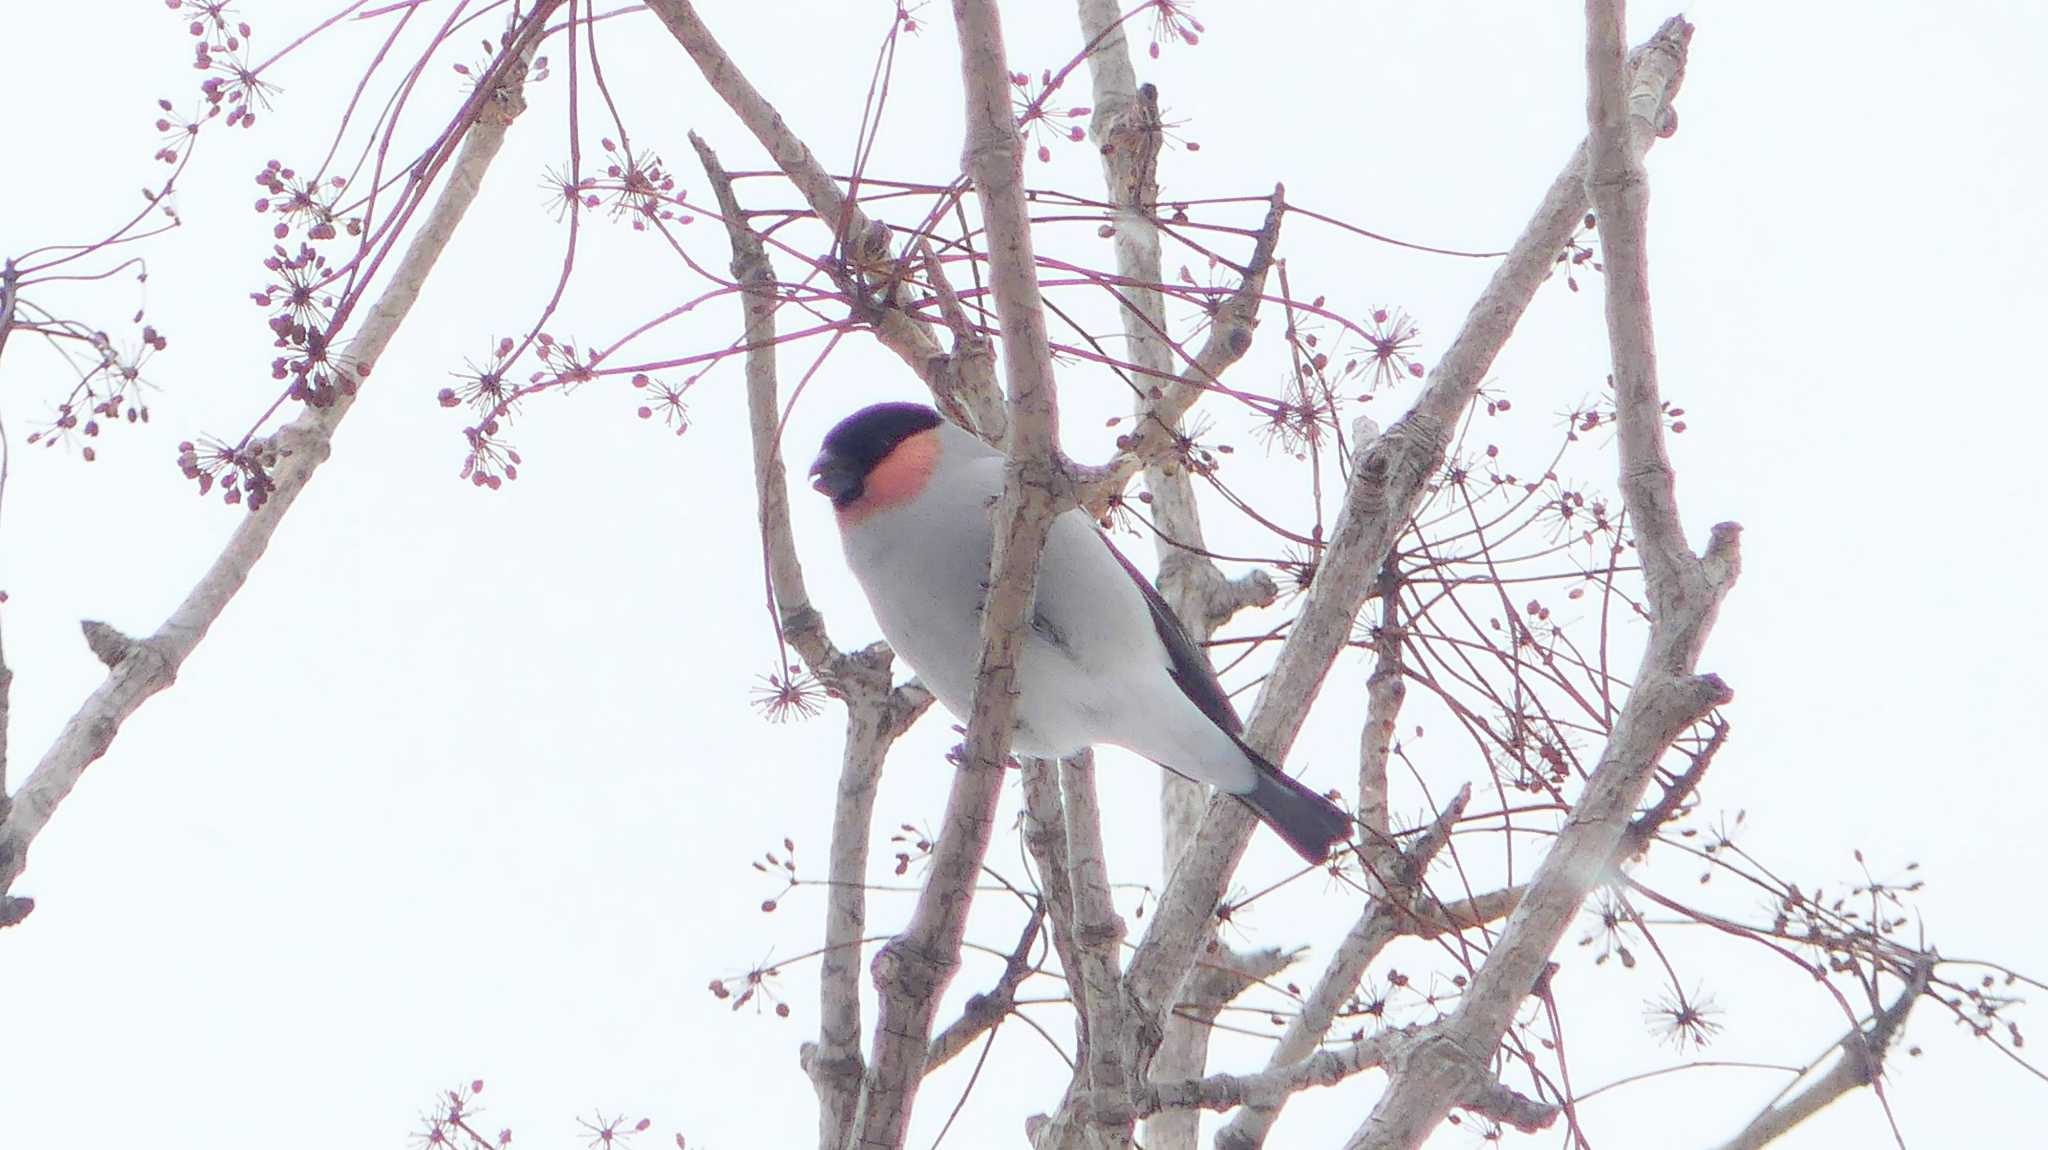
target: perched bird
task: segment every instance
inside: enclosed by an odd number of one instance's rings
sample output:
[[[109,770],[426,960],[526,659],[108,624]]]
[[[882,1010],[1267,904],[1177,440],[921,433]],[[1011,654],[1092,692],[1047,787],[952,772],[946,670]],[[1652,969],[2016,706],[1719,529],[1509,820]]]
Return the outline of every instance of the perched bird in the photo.
[[[1042,555],[1030,628],[1017,659],[1016,753],[1059,758],[1100,742],[1124,747],[1186,777],[1235,794],[1306,860],[1320,862],[1353,830],[1349,817],[1331,802],[1285,774],[1243,743],[1241,722],[1207,661],[1154,588],[1113,546],[1082,510],[1072,509],[1053,519]],[[886,402],[857,411],[830,430],[810,471],[814,488],[832,499],[848,563],[865,591],[884,635],[945,707],[965,722],[970,713],[981,646],[981,613],[990,574],[994,535],[989,510],[1004,488],[1005,457],[924,405]]]

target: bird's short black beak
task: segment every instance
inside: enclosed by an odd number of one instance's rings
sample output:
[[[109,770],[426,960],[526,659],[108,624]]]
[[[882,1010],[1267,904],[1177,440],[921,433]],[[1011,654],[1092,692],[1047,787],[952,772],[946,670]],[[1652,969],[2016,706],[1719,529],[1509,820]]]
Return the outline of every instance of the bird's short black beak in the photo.
[[[819,454],[809,469],[812,487],[832,500],[835,507],[844,507],[860,496],[863,484],[863,478],[855,461],[842,457],[828,450]]]

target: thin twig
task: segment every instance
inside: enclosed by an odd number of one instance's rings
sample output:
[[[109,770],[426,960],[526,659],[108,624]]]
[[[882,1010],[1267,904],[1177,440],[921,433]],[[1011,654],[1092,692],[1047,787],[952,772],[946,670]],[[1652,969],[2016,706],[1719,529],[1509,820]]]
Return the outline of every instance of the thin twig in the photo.
[[[1922,956],[1894,1001],[1866,1024],[1853,1025],[1838,1045],[1840,1055],[1827,1072],[1788,1100],[1765,1108],[1719,1150],[1759,1150],[1850,1092],[1878,1082],[1887,1050],[1902,1028],[1912,1008],[1926,990],[1934,966],[1931,957]]]
[[[1717,527],[1705,556],[1697,557],[1686,547],[1671,496],[1649,323],[1646,255],[1641,244],[1645,191],[1640,158],[1667,123],[1664,85],[1644,85],[1645,74],[1668,73],[1670,86],[1680,81],[1691,26],[1679,17],[1667,22],[1640,58],[1633,87],[1628,85],[1619,0],[1588,0],[1589,137],[1584,174],[1607,244],[1608,317],[1621,439],[1621,485],[1629,515],[1636,524],[1654,615],[1644,660],[1595,771],[1458,1007],[1395,1073],[1388,1089],[1347,1144],[1347,1150],[1408,1150],[1420,1144],[1475,1083],[1487,1079],[1485,1061],[1550,962],[1550,956],[1589,892],[1609,875],[1617,847],[1659,760],[1680,733],[1733,695],[1719,678],[1694,672],[1699,650],[1738,568],[1735,527]]]
[[[971,996],[963,1008],[961,1016],[935,1037],[927,1054],[924,1073],[929,1074],[996,1026],[1015,1009],[1017,989],[1037,970],[1030,960],[1031,952],[1037,944],[1045,919],[1042,905],[1028,918],[1017,942],[1006,960],[1003,972],[989,991]]]
[[[1486,372],[1586,212],[1585,155],[1582,145],[1553,184],[1534,217],[1478,299],[1412,409],[1354,458],[1346,497],[1302,608],[1267,679],[1247,727],[1247,741],[1272,760],[1284,757],[1334,660],[1350,641],[1354,620],[1389,553],[1443,463],[1451,429],[1475,396]],[[1240,803],[1212,802],[1201,834],[1167,885],[1155,916],[1128,967],[1127,982],[1151,1015],[1165,1012],[1192,959],[1198,939],[1248,839],[1253,819]],[[1667,30],[1654,39],[1635,74],[1635,87],[1662,108],[1675,94],[1684,48]],[[1645,149],[1654,134],[1649,132],[1639,142]]]
[[[328,458],[335,429],[354,404],[355,389],[340,389],[325,407],[308,406],[273,436],[268,447],[277,456],[267,502],[244,517],[217,558],[166,621],[148,638],[131,641],[128,653],[70,719],[14,797],[0,828],[0,897],[25,868],[27,849],[89,766],[107,751],[123,723],[151,696],[171,685],[182,665],[242,586],[267,548],[278,525],[318,467]],[[448,167],[442,190],[340,359],[365,375],[390,344],[480,188],[481,181],[525,103],[522,86],[527,63],[558,0],[542,0],[531,9],[490,72],[479,81],[492,96],[473,103],[469,123],[452,125],[449,134],[462,136],[460,150]],[[30,900],[10,900],[20,913],[0,913],[0,921],[19,920]]]
[[[787,481],[779,444],[781,417],[776,355],[776,278],[762,239],[747,224],[729,177],[708,145],[693,133],[689,136],[717,196],[732,246],[732,273],[744,287],[747,399],[760,527],[778,631],[848,708],[831,842],[824,947],[820,963],[820,1037],[802,1051],[802,1062],[819,1096],[820,1147],[843,1147],[852,1129],[865,1065],[861,1054],[860,945],[866,930],[866,870],[869,861],[873,806],[887,750],[931,700],[891,689],[891,653],[881,643],[847,656],[830,643],[822,616],[810,605],[789,519]]]
[[[1374,895],[1332,955],[1324,971],[1268,1057],[1265,1073],[1277,1074],[1311,1056],[1328,1033],[1345,1001],[1353,995],[1371,962],[1387,944],[1404,932],[1412,917],[1408,904],[1420,898],[1425,874],[1471,799],[1470,784],[1463,788],[1406,851],[1393,850],[1389,839],[1376,840],[1387,849],[1366,852],[1366,858],[1379,860],[1370,867]],[[1237,1150],[1251,1150],[1262,1145],[1288,1096],[1282,1095],[1270,1105],[1249,1104],[1218,1136],[1218,1145]]]
[[[888,232],[846,195],[832,176],[715,39],[689,0],[649,0],[648,6],[695,61],[710,86],[725,100],[834,235],[835,245],[848,248],[852,262],[889,263]],[[976,432],[992,442],[1002,443],[1007,435],[1006,416],[991,373],[977,372],[970,360],[955,364],[929,331],[929,326],[896,307],[886,306],[865,317],[873,322],[877,339],[931,386],[974,413]],[[857,302],[863,293],[850,290],[848,297]]]
[[[1005,349],[1009,455],[1004,492],[994,510],[995,541],[982,621],[982,649],[966,742],[924,888],[907,927],[877,955],[873,967],[879,1002],[872,1053],[862,1087],[855,1137],[861,1146],[902,1147],[923,1067],[938,1001],[957,968],[973,887],[986,855],[1015,716],[1017,653],[1027,630],[1040,553],[1065,485],[1058,466],[1056,392],[1022,177],[1022,142],[1011,110],[1009,72],[994,0],[955,0],[967,123],[966,160],[986,225],[991,287]]]

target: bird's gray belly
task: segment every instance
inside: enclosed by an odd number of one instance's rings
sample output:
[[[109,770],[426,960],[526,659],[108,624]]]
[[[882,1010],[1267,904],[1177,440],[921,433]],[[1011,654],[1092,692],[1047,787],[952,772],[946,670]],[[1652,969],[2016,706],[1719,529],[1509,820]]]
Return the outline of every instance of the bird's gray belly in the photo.
[[[866,585],[883,633],[897,653],[963,726],[970,718],[982,647],[981,630],[990,543],[984,520],[963,519],[976,527],[956,533],[947,531],[944,518],[879,524],[852,559],[856,574]],[[1081,653],[1099,649],[1106,637],[1076,632],[1075,628],[1091,629],[1090,617],[1058,621],[1035,609],[1017,659],[1017,691],[1013,751],[1025,755],[1050,758],[1073,753],[1100,740],[1110,696],[1119,686],[1096,682],[1086,671]]]
[[[1025,635],[1017,659],[1017,698],[1012,746],[1014,753],[1041,758],[1069,755],[1093,743],[1103,714],[1098,693],[1091,690],[1074,659],[1069,638],[1039,617]],[[970,720],[982,645],[980,603],[931,602],[931,614],[917,620],[878,618],[893,648],[963,726]]]

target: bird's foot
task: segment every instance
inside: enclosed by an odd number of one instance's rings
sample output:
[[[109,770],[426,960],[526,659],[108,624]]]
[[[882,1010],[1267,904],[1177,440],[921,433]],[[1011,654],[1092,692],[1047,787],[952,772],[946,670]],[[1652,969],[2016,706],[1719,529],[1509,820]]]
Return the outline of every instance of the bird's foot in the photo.
[[[967,766],[969,759],[967,744],[963,741],[953,744],[946,754],[946,760],[957,769]],[[1015,755],[1006,754],[1002,765],[1006,770],[1021,770],[1021,762]]]

